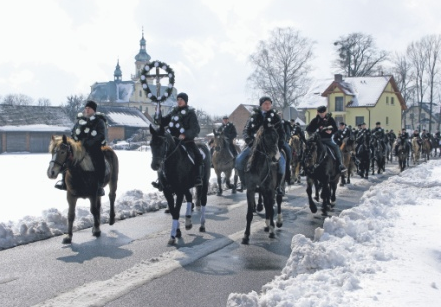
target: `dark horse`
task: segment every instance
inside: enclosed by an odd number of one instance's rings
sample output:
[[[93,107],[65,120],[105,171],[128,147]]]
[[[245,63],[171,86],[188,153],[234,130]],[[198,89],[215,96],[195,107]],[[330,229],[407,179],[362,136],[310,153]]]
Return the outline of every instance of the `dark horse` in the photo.
[[[376,174],[375,173],[375,162],[377,165],[377,174],[381,174],[382,171],[385,172],[386,156],[386,150],[383,146],[379,138],[373,136],[371,146],[372,144],[372,157],[371,161],[372,175]]]
[[[195,185],[196,167],[189,158],[187,153],[180,141],[175,138],[161,127],[156,131],[150,124],[150,130],[152,137],[150,144],[152,155],[151,169],[158,171],[159,179],[163,186],[163,193],[167,201],[169,210],[173,220],[170,240],[167,242],[172,245],[176,243],[176,238],[181,238],[181,232],[179,226],[179,219],[181,206],[185,195],[187,202],[187,208],[185,225],[186,229],[192,229],[191,214],[191,207],[192,197],[190,190]],[[204,156],[204,173],[202,179],[203,185],[196,188],[196,207],[202,206],[201,210],[200,231],[205,233],[205,208],[207,201],[207,197],[208,187],[211,170],[211,157],[208,148],[202,144],[197,144]],[[176,202],[173,196],[176,195]]]
[[[401,171],[402,171],[407,167],[405,166],[409,166],[409,160],[410,146],[406,140],[398,138],[396,141],[398,145],[397,151],[398,157],[398,162],[400,170]]]
[[[251,149],[251,154],[247,162],[247,167],[244,174],[247,190],[247,199],[248,205],[246,219],[247,222],[242,244],[249,244],[250,230],[254,210],[256,206],[255,197],[255,193],[258,192],[262,195],[264,204],[266,220],[266,226],[265,231],[269,231],[269,238],[275,238],[274,227],[274,202],[277,183],[278,162],[273,162],[273,158],[280,154],[277,145],[278,135],[274,127],[261,126],[257,132],[253,145]],[[277,195],[277,203],[279,215],[277,227],[282,227],[281,214],[281,208],[282,196]]]
[[[71,243],[73,234],[73,224],[75,217],[75,211],[76,203],[78,198],[88,198],[90,201],[90,211],[94,219],[94,225],[92,229],[93,236],[98,237],[101,235],[100,226],[101,197],[96,195],[97,187],[97,180],[91,159],[85,149],[80,142],[75,142],[74,140],[63,135],[64,136],[53,136],[49,146],[49,151],[52,155],[47,172],[47,176],[51,179],[56,179],[59,174],[65,171],[65,180],[67,188],[67,200],[69,205],[68,216],[68,230],[66,235],[63,240],[64,245]],[[105,185],[109,184],[110,215],[109,224],[113,225],[115,221],[115,217],[114,204],[116,195],[119,167],[118,159],[114,151],[108,146],[101,147],[105,157],[106,169],[104,183]]]
[[[355,141],[353,135],[349,137],[344,138],[342,144],[340,148],[342,152],[342,156],[343,162],[347,170],[341,174],[340,186],[344,186],[346,183],[349,184],[351,183],[351,176],[353,172],[356,168],[354,160],[355,154]]]
[[[340,174],[337,161],[334,159],[332,150],[322,143],[319,133],[313,133],[307,141],[306,143],[304,155],[304,167],[307,179],[307,187],[306,191],[308,195],[309,205],[312,213],[317,212],[317,208],[312,196],[312,185],[320,186],[321,190],[320,196],[323,200],[322,205],[322,215],[327,216],[329,210],[335,206],[337,184],[340,178]]]
[[[358,147],[356,151],[356,156],[360,162],[358,168],[358,174],[363,178],[369,179],[368,178],[369,174],[370,160],[370,149],[368,141],[368,136],[364,135],[361,143]]]
[[[214,136],[214,152],[212,158],[212,163],[217,176],[218,190],[217,194],[218,196],[222,195],[222,180],[221,176],[223,172],[224,174],[227,188],[232,189],[232,194],[236,193],[238,177],[236,170],[234,168],[235,158],[232,152],[230,151],[229,144],[225,137],[223,133],[220,133],[213,130]],[[230,179],[234,169],[234,178],[233,184],[230,183]],[[240,154],[240,150],[239,146],[235,145],[236,152]]]

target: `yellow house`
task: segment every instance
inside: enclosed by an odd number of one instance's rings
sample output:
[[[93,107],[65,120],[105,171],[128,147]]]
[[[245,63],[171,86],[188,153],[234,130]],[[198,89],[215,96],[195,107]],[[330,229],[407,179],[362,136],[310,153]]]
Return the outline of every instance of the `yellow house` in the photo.
[[[372,130],[375,126],[376,122],[380,122],[382,127],[386,130],[394,130],[395,132],[401,129],[401,123],[402,111],[406,109],[406,104],[398,88],[392,75],[357,77],[348,77],[343,79],[342,75],[337,74],[333,79],[328,79],[316,80],[312,85],[309,92],[300,103],[297,108],[304,110],[307,125],[317,115],[316,108],[321,105],[325,105],[332,114],[337,123],[343,122],[354,127],[364,122]]]

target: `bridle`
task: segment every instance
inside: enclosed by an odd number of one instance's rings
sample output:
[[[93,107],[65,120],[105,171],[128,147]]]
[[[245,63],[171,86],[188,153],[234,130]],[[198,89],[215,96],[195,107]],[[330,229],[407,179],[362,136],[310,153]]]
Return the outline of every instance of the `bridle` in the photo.
[[[308,159],[313,160],[313,152],[308,144],[308,142],[311,143],[313,142],[316,146],[316,150],[315,151],[317,154],[319,146],[320,145],[315,134],[313,138],[312,136],[308,141],[306,145],[304,161]],[[321,165],[326,158],[328,154],[326,148],[325,149],[322,143],[322,147],[319,154],[318,159],[317,158],[314,164],[308,168],[311,169],[311,173],[314,173],[317,168]]]
[[[66,157],[62,163],[58,161],[56,160],[58,159],[52,159],[48,164],[53,163],[56,165],[60,166],[62,172],[64,170],[68,167],[69,162],[72,161],[73,153],[71,146],[71,145],[63,143],[61,143],[59,147],[56,151],[54,156],[58,156],[59,151],[66,150],[67,154],[66,153]]]

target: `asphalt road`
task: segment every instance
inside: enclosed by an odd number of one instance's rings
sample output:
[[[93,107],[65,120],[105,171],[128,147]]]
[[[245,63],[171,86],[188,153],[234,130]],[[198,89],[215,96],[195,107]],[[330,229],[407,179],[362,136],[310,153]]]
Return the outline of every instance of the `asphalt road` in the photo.
[[[247,293],[253,291],[260,292],[262,286],[270,281],[281,272],[291,252],[290,244],[293,236],[299,233],[313,239],[315,229],[322,226],[323,220],[319,210],[315,215],[309,212],[304,184],[289,187],[283,201],[283,226],[276,229],[276,239],[270,239],[264,230],[264,216],[260,214],[255,215],[249,245],[240,244],[245,227],[246,193],[233,194],[227,190],[222,197],[209,196],[206,214],[207,218],[205,234],[198,231],[200,213],[196,210],[193,215],[193,229],[186,231],[183,225],[184,220],[181,215],[182,237],[175,246],[167,246],[171,225],[171,217],[162,210],[127,220],[117,221],[114,226],[102,225],[102,237],[97,239],[91,236],[91,228],[75,232],[72,245],[61,245],[62,236],[6,250],[0,252],[0,306],[105,306],[109,307],[134,306],[195,306],[225,306],[229,294],[233,292]],[[398,172],[396,163],[388,165],[386,174],[371,176],[367,186],[357,185],[362,179],[357,176],[353,180],[353,184],[337,190],[337,204],[332,215],[337,215],[343,210],[358,204],[362,195],[371,185],[379,183]]]

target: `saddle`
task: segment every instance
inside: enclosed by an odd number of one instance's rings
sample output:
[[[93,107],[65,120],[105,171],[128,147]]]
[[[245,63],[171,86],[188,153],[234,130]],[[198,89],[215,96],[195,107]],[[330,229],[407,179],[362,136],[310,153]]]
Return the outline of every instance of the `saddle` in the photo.
[[[187,157],[194,166],[195,164],[195,155],[193,151],[192,150],[188,150],[186,146],[184,146],[186,145],[181,143],[180,145],[180,149]],[[202,156],[202,160],[205,160],[205,154],[198,146],[198,149]]]

